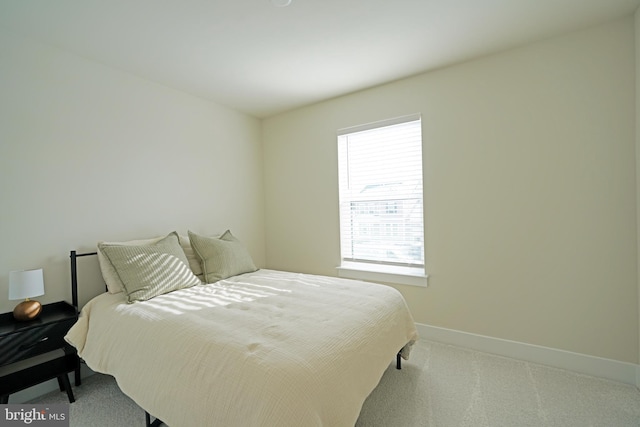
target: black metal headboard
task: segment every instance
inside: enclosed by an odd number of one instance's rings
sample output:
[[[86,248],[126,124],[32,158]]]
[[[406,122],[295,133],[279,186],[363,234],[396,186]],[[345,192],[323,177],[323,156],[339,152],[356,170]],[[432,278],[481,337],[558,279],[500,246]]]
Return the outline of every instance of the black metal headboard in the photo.
[[[71,267],[71,275],[72,297],[72,303],[74,307],[78,310],[78,292],[77,269],[77,258],[80,257],[90,256],[97,255],[97,252],[78,253],[74,250],[70,251]]]

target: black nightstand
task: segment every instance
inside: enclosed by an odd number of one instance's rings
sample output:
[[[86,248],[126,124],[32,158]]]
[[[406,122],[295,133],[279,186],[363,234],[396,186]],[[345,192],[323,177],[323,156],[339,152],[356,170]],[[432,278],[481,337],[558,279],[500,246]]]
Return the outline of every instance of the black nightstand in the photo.
[[[78,315],[76,308],[64,301],[50,304],[43,305],[41,314],[37,319],[26,322],[16,321],[11,313],[0,314],[0,404],[8,404],[8,395],[57,377],[60,390],[66,392],[71,403],[75,401],[67,373],[75,372],[75,384],[80,386],[80,364],[75,348],[66,343],[64,337],[72,325],[76,322]]]

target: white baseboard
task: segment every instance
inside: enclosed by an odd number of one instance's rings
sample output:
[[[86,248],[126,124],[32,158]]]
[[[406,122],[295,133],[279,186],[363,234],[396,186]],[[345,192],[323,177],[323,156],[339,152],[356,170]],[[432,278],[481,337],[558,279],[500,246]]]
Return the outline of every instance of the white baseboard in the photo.
[[[584,374],[633,385],[640,388],[640,365],[603,358],[546,347],[480,335],[417,323],[417,328],[421,338],[433,341],[469,348],[475,350],[498,355],[568,370]]]

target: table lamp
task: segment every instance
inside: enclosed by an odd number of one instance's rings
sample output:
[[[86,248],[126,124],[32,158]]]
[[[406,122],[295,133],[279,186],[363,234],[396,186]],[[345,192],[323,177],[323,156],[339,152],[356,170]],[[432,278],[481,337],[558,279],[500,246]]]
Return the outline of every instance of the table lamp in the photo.
[[[39,315],[42,309],[41,304],[37,301],[28,299],[34,297],[44,295],[44,290],[43,269],[35,269],[33,270],[11,271],[9,281],[9,300],[16,300],[25,299],[15,307],[13,311],[13,315],[16,320],[23,321],[33,320]]]

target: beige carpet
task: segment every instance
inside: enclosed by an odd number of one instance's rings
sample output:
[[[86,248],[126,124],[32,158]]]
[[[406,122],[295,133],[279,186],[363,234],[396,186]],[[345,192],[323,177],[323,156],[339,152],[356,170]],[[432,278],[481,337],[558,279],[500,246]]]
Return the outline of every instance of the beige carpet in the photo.
[[[640,427],[640,391],[635,387],[530,363],[437,343],[421,341],[401,372],[389,369],[365,403],[357,426],[400,426],[485,427],[504,426],[515,427],[534,426],[583,427],[589,426],[616,427]]]
[[[404,362],[402,371],[397,371],[392,364],[365,403],[357,423],[358,427],[391,426],[398,427],[429,426],[452,427],[536,426],[581,427],[640,427],[640,391],[635,387],[566,371],[442,344],[420,340],[415,347],[410,360]],[[74,388],[77,400],[70,408],[71,426],[117,427],[144,426],[144,412],[132,401],[121,393],[111,377],[96,374],[85,379],[82,386]],[[67,396],[63,393],[55,392],[38,399],[40,403],[64,403]]]

